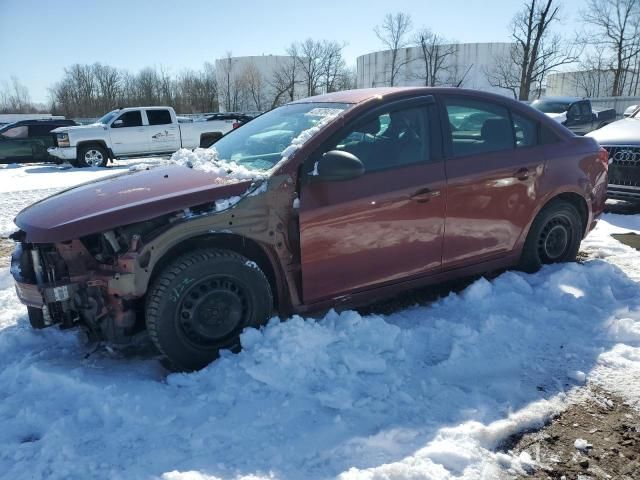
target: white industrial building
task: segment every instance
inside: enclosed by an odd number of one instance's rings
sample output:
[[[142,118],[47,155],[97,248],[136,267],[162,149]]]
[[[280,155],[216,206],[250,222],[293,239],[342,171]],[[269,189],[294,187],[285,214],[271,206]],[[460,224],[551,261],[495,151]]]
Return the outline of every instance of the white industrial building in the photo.
[[[465,43],[440,46],[442,52],[452,49],[453,53],[447,57],[443,70],[438,80],[439,84],[459,86],[466,88],[478,89],[512,96],[512,92],[491,85],[487,77],[487,72],[493,71],[500,60],[508,57],[512,43]],[[357,87],[362,88],[388,86],[390,82],[391,49],[363,55],[357,58]],[[394,82],[395,86],[418,86],[425,85],[424,74],[424,62],[420,47],[416,46],[401,49],[398,53],[398,62],[405,64],[400,70]]]
[[[284,55],[262,55],[260,56],[248,56],[217,59],[215,63],[219,94],[218,98],[220,111],[263,111],[272,108],[273,101],[276,95],[275,82],[275,72],[290,65],[293,61],[293,57]],[[302,93],[299,85],[294,92],[294,99],[302,98]],[[282,100],[285,102],[290,101],[290,97],[285,95]]]
[[[610,70],[585,70],[583,71],[557,72],[548,74],[546,84],[546,96],[552,96],[604,97],[611,95],[614,79],[614,73]],[[637,72],[631,71],[626,71],[623,79],[624,91],[624,95],[629,96],[635,96],[640,95],[640,77]]]

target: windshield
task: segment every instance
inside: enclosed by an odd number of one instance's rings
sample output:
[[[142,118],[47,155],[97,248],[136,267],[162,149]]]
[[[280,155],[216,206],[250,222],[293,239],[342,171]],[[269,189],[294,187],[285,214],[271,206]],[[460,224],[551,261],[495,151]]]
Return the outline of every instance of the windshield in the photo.
[[[554,101],[548,101],[536,100],[530,105],[533,107],[544,113],[554,113],[559,114],[568,111],[570,103],[566,102]]]
[[[270,169],[284,157],[288,156],[307,140],[315,133],[314,127],[319,127],[334,118],[350,106],[350,104],[336,103],[302,103],[282,106],[260,116],[226,135],[216,142],[212,148],[217,152],[217,158],[223,161],[234,162],[251,170],[266,171]]]
[[[114,110],[101,117],[96,123],[107,125],[105,124],[107,124],[111,121],[118,112],[120,110]]]

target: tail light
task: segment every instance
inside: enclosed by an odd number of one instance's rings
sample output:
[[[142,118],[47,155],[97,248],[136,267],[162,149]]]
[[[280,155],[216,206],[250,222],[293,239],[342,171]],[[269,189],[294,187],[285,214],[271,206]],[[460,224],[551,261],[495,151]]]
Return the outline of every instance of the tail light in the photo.
[[[232,127],[232,129],[236,129],[236,128],[240,127],[241,124],[238,122],[233,122]]]
[[[609,158],[609,156],[607,150],[602,147],[600,147],[598,155],[598,158],[602,163],[605,168],[605,170],[608,170]]]

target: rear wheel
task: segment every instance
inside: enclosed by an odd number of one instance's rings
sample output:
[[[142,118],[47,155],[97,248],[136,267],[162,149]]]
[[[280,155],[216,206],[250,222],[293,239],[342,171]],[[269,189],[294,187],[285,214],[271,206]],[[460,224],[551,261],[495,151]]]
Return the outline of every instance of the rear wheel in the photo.
[[[568,202],[557,200],[544,207],[537,216],[532,225],[525,242],[519,268],[528,272],[534,272],[538,270],[545,264],[568,262],[575,260],[580,246],[583,232],[582,220],[576,208]]]
[[[28,316],[30,324],[33,329],[42,329],[46,327],[44,319],[44,313],[41,309],[29,306],[27,308],[28,312]]]
[[[79,148],[77,159],[77,166],[82,167],[106,167],[108,160],[108,154],[105,148],[97,144],[90,144]]]
[[[231,251],[212,249],[206,249],[185,254],[164,270],[154,282],[147,295],[146,318],[147,328],[154,344],[175,368],[183,370],[196,370],[204,367],[216,358],[221,349],[234,349],[239,347],[239,336],[244,328],[260,326],[268,320],[271,314],[273,301],[269,282],[261,270],[246,258]]]

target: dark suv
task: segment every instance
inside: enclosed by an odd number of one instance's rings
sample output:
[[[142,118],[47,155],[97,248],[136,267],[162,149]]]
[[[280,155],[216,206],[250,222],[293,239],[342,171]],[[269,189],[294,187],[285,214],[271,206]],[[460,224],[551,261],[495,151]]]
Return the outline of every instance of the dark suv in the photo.
[[[18,163],[25,162],[58,161],[47,153],[47,148],[53,146],[53,138],[50,132],[54,129],[60,127],[78,125],[73,120],[61,119],[56,120],[50,119],[45,119],[41,120],[23,120],[0,127],[0,163]]]

